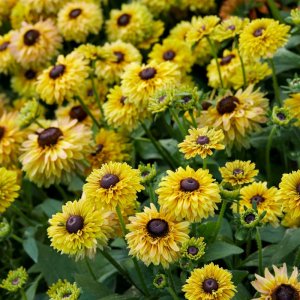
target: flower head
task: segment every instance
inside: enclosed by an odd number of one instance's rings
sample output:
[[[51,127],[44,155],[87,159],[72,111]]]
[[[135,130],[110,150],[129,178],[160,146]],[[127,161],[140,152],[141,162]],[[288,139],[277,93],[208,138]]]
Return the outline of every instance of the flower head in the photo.
[[[20,268],[14,270],[10,270],[7,275],[6,279],[3,279],[0,285],[0,287],[9,291],[10,292],[15,292],[22,288],[27,281],[28,279],[28,275],[25,268],[24,267],[20,267]]]
[[[189,133],[185,138],[183,142],[178,145],[180,152],[184,153],[186,159],[192,158],[198,155],[204,160],[208,155],[213,155],[213,149],[220,150],[224,149],[225,147],[223,143],[224,135],[222,130],[218,130],[210,129],[206,126],[207,127],[189,129]]]
[[[11,227],[7,220],[5,218],[1,217],[0,218],[0,242],[7,238],[9,235],[11,231]]]
[[[2,36],[0,34],[0,73],[8,74],[12,70],[15,65],[15,60],[10,51],[9,46],[11,42],[11,32],[8,33]]]
[[[167,172],[167,176],[163,177],[156,192],[158,195],[158,202],[161,206],[161,210],[165,212],[169,216],[171,216],[177,220],[181,220],[185,219],[191,222],[198,222],[209,216],[213,216],[216,208],[217,210],[217,203],[221,202],[218,185],[215,182],[208,170],[199,169],[195,172],[191,167],[187,166],[186,170],[181,167],[174,172],[169,170]]]
[[[76,300],[79,298],[80,294],[80,290],[75,281],[73,284],[67,281],[68,280],[63,280],[59,279],[58,281],[50,286],[47,292],[47,293],[50,298],[50,300],[59,300],[63,299],[70,300]]]
[[[256,227],[259,223],[260,219],[260,217],[257,212],[253,209],[252,208],[250,209],[246,209],[248,210],[244,211],[240,217],[240,221],[243,226],[247,228],[252,228]]]
[[[111,212],[105,213],[100,210],[95,209],[94,205],[87,201],[81,200],[79,201],[67,202],[62,208],[62,212],[56,213],[49,221],[50,226],[47,228],[48,236],[51,241],[51,246],[59,252],[73,256],[77,259],[81,259],[87,256],[92,257],[95,255],[97,247],[102,249],[107,244],[110,233],[111,235],[112,229],[108,221],[110,213]]]
[[[157,274],[154,279],[153,282],[153,284],[156,288],[161,289],[167,286],[168,282],[167,284],[167,279],[165,275],[163,274]]]
[[[174,91],[172,87],[164,87],[164,88],[157,90],[152,97],[150,97],[148,106],[148,110],[153,114],[165,111],[168,107],[170,107],[174,99]]]
[[[141,175],[141,182],[145,184],[150,182],[155,178],[156,174],[156,168],[155,164],[151,165],[149,162],[147,165],[145,165],[142,163],[140,163],[138,167],[139,170]]]
[[[40,112],[39,111],[39,104],[37,100],[36,99],[32,99],[34,100],[31,100],[26,103],[25,104],[20,111],[19,117],[18,120],[21,128],[22,127],[26,127],[30,125],[36,118],[38,118]]]
[[[291,94],[289,98],[284,101],[284,107],[288,109],[289,109],[290,112],[292,116],[293,117],[297,119],[296,125],[299,126],[300,124],[300,109],[299,105],[300,97],[300,91],[299,93]]]
[[[235,294],[236,289],[232,282],[232,275],[229,271],[222,268],[217,265],[210,263],[209,265],[205,265],[204,267],[193,270],[190,277],[187,279],[186,283],[183,287],[183,291],[187,300],[228,300],[232,299]]]
[[[286,126],[290,123],[291,119],[292,119],[291,114],[287,108],[275,106],[273,107],[272,116],[272,122],[280,126]]]
[[[163,211],[157,211],[156,207],[152,204],[150,204],[150,208],[146,207],[144,208],[144,212],[138,213],[135,216],[129,217],[130,223],[126,226],[129,232],[126,236],[127,243],[130,250],[129,254],[135,256],[144,262],[147,266],[151,264],[157,265],[161,264],[164,268],[168,268],[170,264],[176,261],[180,256],[180,247],[183,242],[188,239],[189,226],[189,222],[177,222],[172,218],[168,217]]]
[[[181,248],[181,253],[182,257],[192,260],[198,261],[205,253],[205,250],[206,244],[203,237],[197,238],[193,237],[191,238],[185,242],[183,244]]]

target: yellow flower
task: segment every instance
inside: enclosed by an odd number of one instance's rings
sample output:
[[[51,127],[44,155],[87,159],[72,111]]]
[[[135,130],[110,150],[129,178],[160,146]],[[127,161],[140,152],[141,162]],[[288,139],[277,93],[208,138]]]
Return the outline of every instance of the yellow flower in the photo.
[[[156,192],[158,195],[158,202],[160,205],[162,211],[166,212],[167,215],[179,220],[185,219],[191,222],[200,222],[203,218],[207,218],[214,215],[214,212],[217,208],[217,203],[221,202],[218,185],[217,184],[208,170],[199,169],[195,172],[191,167],[187,166],[186,170],[180,167],[174,172],[169,170],[167,172],[167,176],[163,177]]]
[[[9,167],[17,164],[20,151],[20,147],[24,139],[24,134],[20,129],[18,123],[16,122],[17,116],[17,112],[12,112],[8,113],[4,112],[0,119],[0,165],[2,166]]]
[[[11,78],[11,88],[21,96],[27,97],[29,98],[34,97],[37,95],[36,90],[36,86],[37,78],[41,73],[40,69],[38,68],[27,68],[29,69],[18,68],[14,73]]]
[[[239,17],[235,16],[232,16],[222,21],[221,24],[217,25],[214,30],[211,37],[215,40],[219,42],[221,42],[227,39],[232,38],[233,38],[241,33],[245,26],[249,24],[249,19],[247,18],[243,19]]]
[[[133,63],[129,66],[127,68],[122,78],[122,87],[124,94],[130,96],[127,100],[138,105],[146,108],[148,104],[149,98],[154,95],[155,91],[164,87],[168,85],[176,85],[180,79],[180,73],[178,69],[177,65],[173,64],[169,62],[165,62],[158,64],[154,62],[147,65],[140,65],[136,63]]]
[[[300,105],[299,107],[300,99],[300,93],[294,93],[296,94],[291,94],[289,98],[284,101],[284,107],[286,107],[290,112],[293,117],[298,119],[296,123],[297,126],[300,126]]]
[[[175,0],[141,0],[141,3],[147,6],[148,9],[156,16],[162,13],[169,11],[172,6],[175,6],[177,1]]]
[[[241,213],[245,211],[245,207],[248,208],[252,208],[253,203],[255,202],[257,206],[258,214],[261,215],[265,210],[266,214],[262,221],[264,223],[269,223],[273,226],[279,226],[279,219],[282,215],[282,203],[281,199],[280,194],[277,188],[273,187],[269,188],[267,186],[267,182],[255,182],[240,189],[240,199],[239,204]],[[232,208],[234,212],[237,212],[237,205],[233,203]]]
[[[76,119],[65,118],[63,119],[42,122],[47,129],[40,128],[35,131],[35,133],[29,134],[27,139],[22,145],[22,154],[20,160],[23,166],[22,170],[26,172],[26,176],[33,182],[40,186],[48,187],[52,184],[57,184],[61,182],[68,183],[75,172],[82,172],[84,168],[83,159],[91,152],[92,134],[90,130],[82,124],[79,124]]]
[[[214,0],[198,1],[200,0],[180,0],[179,3],[179,7],[182,9],[188,9],[192,11],[195,11],[203,13],[207,13],[210,11],[214,10],[216,5]]]
[[[199,41],[204,37],[210,35],[220,20],[220,18],[216,16],[212,16],[198,17],[194,16],[191,22],[192,26],[191,30],[187,33],[187,40],[188,42],[192,42],[194,43]]]
[[[32,11],[39,14],[43,14],[42,13],[47,15],[52,14],[56,14],[61,7],[68,1],[66,0],[21,0],[20,2],[22,3]]]
[[[12,70],[15,65],[15,60],[11,53],[9,49],[9,47],[11,40],[11,32],[8,33],[2,36],[0,34],[0,73],[8,74]]]
[[[191,276],[187,279],[186,283],[183,287],[183,291],[187,300],[231,300],[234,296],[236,292],[236,289],[232,282],[232,275],[229,271],[224,269],[213,263],[208,264],[210,265],[204,265],[204,267],[195,269],[192,271]]]
[[[134,62],[141,63],[142,57],[139,51],[132,44],[119,41],[111,43],[106,43],[103,47],[103,51],[107,51],[107,59],[97,60],[96,63],[96,68],[95,73],[99,79],[105,81],[110,84],[115,82],[119,82],[122,74],[123,74],[129,64]]]
[[[11,37],[11,42],[9,46],[12,54],[18,63],[19,63],[25,68],[34,67],[42,65],[50,61],[54,56],[58,54],[58,49],[61,48],[62,40],[54,23],[50,19],[46,19],[48,20],[40,21],[34,24],[22,23],[22,27],[18,30],[12,32]]]
[[[107,97],[107,102],[103,106],[105,117],[109,125],[115,128],[123,128],[129,131],[131,131],[139,125],[139,121],[142,121],[147,113],[142,109],[136,105],[133,101],[128,101],[128,97],[124,95],[122,88],[116,85],[110,92]]]
[[[253,298],[253,300],[267,300],[272,299],[276,300],[287,299],[300,299],[300,284],[297,278],[298,276],[298,269],[294,266],[292,274],[288,277],[287,267],[285,262],[282,267],[278,268],[273,265],[275,276],[271,274],[267,267],[265,270],[265,276],[263,277],[255,274],[256,280],[251,282],[252,286],[261,294],[258,298]]]
[[[115,41],[120,39],[121,41],[132,43],[133,45],[137,45],[143,42],[153,35],[154,31],[153,24],[155,24],[153,17],[147,7],[140,3],[132,3],[130,4],[122,4],[121,10],[112,9],[110,13],[110,19],[106,21],[106,31],[109,41]]]
[[[78,43],[84,43],[86,40],[89,34],[98,34],[102,26],[103,22],[102,11],[99,5],[91,2],[77,1],[68,3],[59,11],[57,21],[57,25],[59,29],[65,40],[70,41],[74,41]]]
[[[242,55],[247,57],[258,58],[270,58],[274,55],[278,48],[282,47],[287,42],[289,34],[290,26],[281,24],[277,21],[273,19],[262,18],[251,21],[248,26],[245,27],[243,31],[240,35],[239,42]]]
[[[300,217],[300,170],[287,174],[283,174],[280,184],[279,184],[281,199],[283,206],[283,210],[289,214],[292,219]]]
[[[129,153],[130,145],[124,135],[120,133],[114,131],[101,128],[95,137],[96,147],[95,145],[94,150],[88,158],[91,164],[92,168],[101,168],[102,164],[107,163],[110,161],[124,161],[130,159]]]
[[[244,161],[236,160],[231,162],[227,162],[224,167],[219,168],[223,181],[229,183],[233,186],[237,185],[241,185],[253,182],[254,181],[254,177],[258,174],[258,170],[255,169],[255,163],[251,163],[251,161]]]
[[[189,135],[186,136],[183,142],[178,145],[180,152],[184,153],[186,159],[192,158],[198,155],[204,160],[208,155],[212,155],[213,153],[212,149],[221,150],[225,148],[224,144],[222,142],[224,138],[223,130],[210,129],[206,126],[207,127],[189,129]]]
[[[140,192],[144,187],[140,184],[141,179],[139,171],[131,168],[127,163],[115,162],[108,162],[110,163],[103,164],[100,169],[94,169],[91,174],[87,178],[87,183],[83,187],[83,191],[85,194],[88,201],[94,202],[97,208],[103,208],[106,210],[116,211],[115,210],[118,205],[121,209],[131,206],[136,207],[137,192]]]
[[[71,53],[65,57],[61,55],[58,58],[55,66],[52,66],[44,70],[40,76],[38,77],[36,89],[37,92],[44,101],[48,104],[52,104],[56,103],[61,104],[65,99],[69,100],[76,96],[80,95],[83,87],[85,84],[85,80],[89,75],[89,68],[87,65],[87,61],[82,58],[84,57],[75,52]]]
[[[300,216],[298,217],[292,217],[291,213],[287,213],[282,220],[281,224],[286,227],[293,228],[295,228],[300,227]]]
[[[2,214],[14,201],[19,195],[20,185],[19,187],[18,180],[17,175],[18,175],[16,171],[11,171],[1,166],[0,171],[0,213]]]
[[[151,203],[150,208],[146,207],[144,208],[144,212],[137,213],[135,216],[129,217],[130,223],[126,226],[129,232],[126,236],[127,243],[130,250],[128,255],[132,255],[143,261],[148,266],[152,263],[155,265],[161,265],[165,268],[169,268],[170,264],[175,262],[180,256],[180,245],[188,239],[189,227],[189,222],[177,222],[168,216],[163,212],[157,210],[155,206]]]
[[[91,258],[96,254],[96,248],[102,248],[108,243],[108,236],[112,230],[108,221],[109,213],[104,214],[95,209],[93,205],[86,201],[81,200],[79,201],[67,202],[62,208],[62,212],[56,213],[49,221],[50,226],[47,228],[48,236],[51,241],[51,246],[59,252],[73,256],[77,259],[81,259],[87,256]]]
[[[189,72],[194,62],[194,56],[193,58],[191,47],[186,43],[177,39],[171,39],[169,38],[164,40],[162,45],[158,44],[154,45],[153,49],[149,54],[149,62],[155,61],[157,63],[168,61],[172,63],[177,64],[183,72]]]
[[[238,149],[249,147],[249,143],[248,136],[252,133],[259,131],[261,128],[260,124],[265,123],[267,120],[268,99],[264,98],[264,94],[257,90],[253,91],[254,86],[250,85],[246,90],[238,90],[235,95],[227,94],[217,101],[216,106],[210,106],[207,110],[203,110],[199,118],[199,126],[209,126],[218,129],[223,129],[225,140],[226,149],[229,153],[234,144]]]

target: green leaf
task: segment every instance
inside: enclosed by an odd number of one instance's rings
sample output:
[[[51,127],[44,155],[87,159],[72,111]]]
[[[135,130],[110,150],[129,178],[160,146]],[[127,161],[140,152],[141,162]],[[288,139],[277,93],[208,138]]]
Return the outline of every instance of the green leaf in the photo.
[[[243,249],[234,245],[227,243],[223,241],[217,241],[212,244],[208,245],[206,251],[205,255],[203,257],[203,261],[207,262],[227,257],[228,256],[239,254],[243,253],[245,251]]]
[[[50,199],[47,199],[41,204],[37,206],[37,208],[41,208],[44,213],[49,217],[51,217],[56,213],[61,210],[62,204],[62,202],[57,200],[52,199],[48,198]]]
[[[300,68],[300,56],[284,48],[280,48],[275,55],[273,59],[275,64],[276,72],[276,74],[279,74],[285,71],[296,69]]]
[[[38,285],[39,282],[42,277],[41,273],[35,280],[36,281],[32,282],[30,286],[26,291],[27,300],[34,300],[35,298],[35,296]]]
[[[278,227],[274,228],[273,226],[269,225],[265,226],[260,229],[261,237],[262,240],[271,243],[277,243],[281,241],[285,233],[285,229],[282,227]]]
[[[37,244],[34,238],[30,237],[30,238],[24,240],[23,243],[23,247],[25,251],[32,259],[36,264],[38,260],[38,249]]]
[[[236,286],[237,285],[242,281],[242,280],[246,278],[249,273],[248,271],[244,270],[231,270],[231,272],[233,276],[232,280]]]
[[[232,300],[248,300],[252,299],[251,295],[247,289],[246,289],[244,285],[240,284],[237,287],[237,291],[238,291],[236,295],[234,296]]]

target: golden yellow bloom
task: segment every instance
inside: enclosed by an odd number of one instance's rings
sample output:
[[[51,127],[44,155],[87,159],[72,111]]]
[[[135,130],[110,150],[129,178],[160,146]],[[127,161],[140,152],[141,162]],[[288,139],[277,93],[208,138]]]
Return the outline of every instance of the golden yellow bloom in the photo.
[[[180,0],[179,3],[179,7],[182,9],[188,9],[192,11],[195,11],[207,14],[209,12],[213,10],[214,10],[216,5],[214,0],[198,1],[200,0]]]
[[[234,296],[236,292],[236,288],[232,282],[232,275],[229,271],[224,269],[213,263],[211,263],[199,269],[199,268],[193,270],[190,277],[187,279],[186,283],[183,287],[183,291],[187,300],[231,300]]]
[[[224,20],[218,25],[215,28],[213,32],[211,38],[219,42],[221,42],[227,39],[232,38],[233,38],[241,33],[245,26],[249,24],[249,19],[247,18],[243,19],[239,17],[235,16],[232,16]]]
[[[4,112],[0,119],[0,165],[6,167],[10,167],[17,164],[20,151],[20,147],[24,139],[24,134],[20,129],[18,123],[16,122],[17,116],[17,112],[12,112],[8,113]]]
[[[95,73],[99,79],[105,81],[110,84],[115,82],[119,82],[122,74],[123,74],[129,64],[134,62],[141,63],[142,57],[138,49],[131,44],[120,41],[118,41],[111,43],[106,43],[103,47],[103,51],[108,53],[106,59],[98,60],[96,62],[96,68]]]
[[[150,207],[151,208],[145,207],[143,212],[137,213],[135,216],[129,217],[130,223],[126,226],[129,232],[126,236],[127,243],[130,250],[129,255],[135,256],[142,261],[148,266],[152,263],[156,266],[161,264],[164,268],[168,268],[170,264],[175,262],[180,256],[180,247],[182,243],[189,239],[188,233],[189,233],[189,222],[177,222],[168,216],[163,211],[158,211],[156,207],[151,202]]]
[[[220,18],[216,16],[212,16],[198,17],[194,16],[192,19],[191,24],[192,24],[192,28],[187,34],[187,41],[190,42],[197,42],[200,40],[204,37],[210,35],[220,20]]]
[[[280,184],[279,184],[281,199],[283,206],[283,210],[290,215],[291,218],[296,218],[300,217],[300,170],[287,174],[283,174]]]
[[[178,39],[171,39],[169,38],[164,40],[162,45],[158,44],[154,45],[153,49],[148,55],[150,64],[153,60],[157,63],[168,61],[172,63],[177,64],[183,72],[189,72],[194,62],[194,56],[193,58],[191,47],[185,42]]]
[[[180,167],[174,172],[169,170],[167,172],[167,176],[163,177],[156,192],[158,195],[158,202],[160,205],[162,211],[166,212],[167,215],[179,220],[185,219],[191,222],[200,222],[203,218],[207,218],[214,215],[214,212],[217,208],[217,203],[221,202],[219,191],[219,187],[208,170],[199,169],[195,172],[191,167],[187,166],[186,170]]]
[[[57,21],[57,25],[61,33],[65,40],[70,41],[74,41],[78,43],[84,43],[86,40],[89,34],[98,34],[102,26],[103,22],[102,11],[99,5],[95,3],[83,1],[74,1],[68,3],[59,11]]]
[[[52,14],[56,14],[61,7],[68,1],[66,0],[20,0],[21,3],[30,9],[30,11],[40,14],[42,13],[47,15]]]
[[[298,217],[293,217],[292,218],[291,213],[287,213],[282,220],[281,224],[286,227],[293,228],[295,228],[300,227],[300,216]]]
[[[160,36],[162,32],[157,26],[161,27],[162,22],[158,21],[154,21],[152,15],[146,6],[140,3],[123,4],[120,10],[113,9],[110,13],[110,19],[106,21],[106,31],[109,41],[115,41],[120,39],[121,41],[132,43],[133,45],[137,45],[141,44],[142,47],[147,47],[141,43],[146,42],[148,47],[151,42],[155,42],[155,39],[157,39],[157,32]]]
[[[105,117],[109,125],[115,128],[123,128],[129,131],[131,131],[139,125],[139,121],[142,121],[145,117],[148,112],[144,109],[139,107],[132,101],[128,101],[128,97],[124,95],[122,88],[116,85],[110,92],[107,97],[107,102],[103,106]]]
[[[8,170],[6,168],[2,167],[0,169],[0,213],[2,214],[12,203],[18,196],[19,194],[20,187],[18,183],[17,172]]]
[[[267,186],[267,182],[255,182],[240,189],[240,199],[239,203],[240,209],[240,213],[244,212],[246,208],[251,208],[254,201],[257,206],[258,214],[261,215],[266,210],[266,214],[262,221],[264,223],[269,223],[273,226],[279,226],[279,220],[278,218],[282,216],[282,203],[280,194],[277,188],[273,187],[269,188]],[[234,212],[237,212],[237,205],[233,203],[232,208]]]
[[[184,153],[185,158],[188,159],[192,158],[198,155],[204,160],[208,155],[213,155],[213,149],[220,150],[224,149],[225,147],[223,143],[224,135],[222,130],[209,129],[206,125],[206,127],[189,129],[189,135],[187,135],[182,143],[178,144],[179,150],[180,152]]]
[[[122,87],[124,94],[129,96],[127,100],[139,106],[147,107],[149,99],[157,90],[162,88],[168,85],[177,84],[180,79],[180,73],[178,69],[177,65],[173,64],[169,62],[165,62],[158,64],[154,62],[147,65],[141,65],[134,63],[128,66],[122,78]]]
[[[291,94],[289,98],[284,101],[284,107],[286,107],[290,112],[293,117],[298,119],[296,123],[297,126],[300,126],[300,105],[299,107],[300,99],[300,93],[294,93],[296,94]]]
[[[8,33],[2,36],[0,34],[0,73],[8,74],[13,68],[15,64],[15,60],[11,53],[9,49],[9,47],[11,40],[11,32]]]
[[[36,89],[37,92],[44,101],[48,104],[52,104],[56,103],[61,104],[65,100],[71,100],[72,98],[81,94],[82,88],[85,84],[85,80],[89,75],[89,68],[87,65],[87,61],[82,58],[84,57],[74,51],[65,57],[61,55],[57,58],[56,64],[44,70],[38,78]]]
[[[96,253],[97,248],[101,248],[108,243],[108,236],[112,230],[109,224],[108,220],[110,213],[101,213],[99,210],[95,209],[93,205],[86,201],[81,200],[79,201],[67,202],[62,208],[62,212],[56,213],[49,221],[50,226],[47,228],[48,236],[51,241],[51,246],[59,252],[73,256],[77,259],[81,259],[87,256],[92,258]]]
[[[125,161],[130,158],[129,154],[130,146],[125,136],[120,133],[116,132],[112,130],[101,128],[95,137],[95,145],[94,150],[88,158],[91,164],[92,168],[96,169],[101,167],[103,163],[107,163],[110,161]]]
[[[99,208],[103,208],[107,210],[115,211],[117,205],[122,209],[122,208],[131,206],[136,207],[137,192],[140,192],[144,187],[140,184],[141,179],[139,171],[130,167],[127,163],[115,162],[108,162],[110,163],[103,164],[100,169],[94,169],[91,174],[86,178],[87,182],[83,187],[83,191],[85,194],[87,200],[93,202]]]
[[[267,267],[265,271],[264,277],[255,274],[256,280],[251,282],[252,286],[261,294],[258,298],[253,298],[253,300],[267,300],[272,299],[276,300],[287,299],[295,299],[295,300],[300,298],[300,283],[297,278],[298,276],[298,269],[294,266],[292,274],[288,277],[287,267],[285,262],[282,267],[278,268],[273,265],[275,276],[271,274]]]
[[[141,3],[145,5],[155,16],[159,15],[160,13],[164,13],[170,10],[171,7],[176,5],[177,0],[141,0]]]
[[[262,18],[251,21],[248,26],[245,27],[243,31],[240,35],[239,42],[242,55],[247,57],[258,58],[270,58],[274,55],[278,48],[282,47],[287,42],[289,34],[290,26],[283,24],[281,24],[277,21],[273,19]]]
[[[11,37],[11,42],[9,46],[12,54],[15,58],[17,62],[21,64],[25,68],[34,67],[42,65],[46,63],[51,60],[54,56],[58,54],[58,50],[62,44],[62,40],[54,23],[50,19],[46,19],[48,20],[40,21],[34,24],[22,23],[22,27],[18,30],[12,32]]]
[[[223,129],[225,137],[226,150],[229,152],[234,144],[239,150],[243,147],[249,147],[248,137],[251,133],[259,131],[261,127],[260,124],[265,123],[267,120],[268,99],[264,98],[264,94],[258,89],[253,92],[254,86],[250,85],[246,90],[238,90],[235,95],[227,94],[217,101],[216,106],[211,106],[206,110],[202,111],[199,120],[199,126],[209,126],[218,129]]]
[[[29,69],[18,68],[13,74],[11,78],[11,88],[21,96],[27,97],[29,98],[37,96],[36,90],[36,86],[37,78],[41,73],[40,69],[38,68],[27,68]]]
[[[257,176],[258,172],[259,171],[255,169],[255,163],[251,163],[251,161],[246,161],[236,160],[231,162],[227,162],[224,167],[219,168],[222,178],[223,181],[229,183],[233,186],[246,184],[254,181],[256,175]]]
[[[26,172],[26,176],[33,182],[40,186],[48,187],[52,184],[57,184],[61,182],[66,183],[70,182],[72,176],[75,172],[81,172],[85,169],[83,161],[87,154],[91,153],[92,134],[90,130],[82,124],[79,124],[76,119],[65,118],[57,120],[44,122],[46,129],[40,128],[33,133],[28,135],[28,139],[22,144],[22,154],[20,160],[23,166],[22,170]]]
[[[225,49],[223,53],[223,57],[218,59],[222,79],[224,87],[224,88],[228,88],[231,87],[231,78],[234,73],[236,69],[241,68],[240,59],[238,55],[238,51],[236,49],[230,50]],[[209,82],[208,81],[209,86],[213,87],[214,88],[220,88],[221,86],[217,66],[215,59],[212,59],[207,67],[207,75]]]

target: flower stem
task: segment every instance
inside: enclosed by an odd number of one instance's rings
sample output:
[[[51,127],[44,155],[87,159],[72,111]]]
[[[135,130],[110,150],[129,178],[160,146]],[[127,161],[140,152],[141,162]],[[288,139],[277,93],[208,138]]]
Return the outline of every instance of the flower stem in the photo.
[[[171,288],[174,293],[174,294],[176,297],[177,298],[172,297],[175,299],[178,299],[175,292],[175,286],[172,273],[170,267],[168,270],[168,276],[170,284],[169,288]]]
[[[272,0],[267,0],[267,3],[269,7],[273,17],[278,20],[282,23],[284,23],[284,20],[281,15],[280,12],[277,7],[275,2]]]
[[[20,289],[20,290],[22,298],[22,300],[27,300],[27,297],[25,292],[23,288]]]
[[[101,125],[100,124],[93,115],[88,107],[80,97],[77,97],[77,99],[80,103],[85,112],[90,116],[95,125],[99,128],[101,128]]]
[[[207,167],[207,159],[205,158],[203,159],[201,160],[203,160],[202,165],[202,169],[206,169]]]
[[[222,202],[222,204],[219,216],[218,217],[217,222],[215,228],[214,236],[213,241],[215,241],[219,232],[219,231],[221,227],[221,223],[224,216],[227,204],[227,201],[223,199]]]
[[[224,88],[223,80],[222,79],[221,70],[217,55],[215,45],[213,41],[208,37],[210,36],[206,36],[208,42],[210,46],[212,53],[213,56],[216,62],[217,69],[219,77],[221,88]]]
[[[263,271],[262,260],[263,259],[262,254],[262,243],[260,234],[259,229],[257,226],[256,231],[256,239],[258,251],[259,267],[259,275],[263,275]]]
[[[152,185],[150,183],[148,186],[148,191],[150,202],[151,203],[155,203],[157,202],[156,199],[155,193]]]
[[[274,89],[275,99],[279,107],[283,106],[282,105],[282,102],[280,98],[280,95],[278,82],[276,74],[276,71],[273,59],[269,59],[269,61],[272,71],[273,88]]]
[[[176,113],[173,109],[170,109],[171,114],[175,121],[180,131],[183,138],[185,137],[187,133],[184,127],[180,121],[177,114]]]
[[[40,122],[35,119],[35,120],[32,121],[35,123],[40,127],[44,129],[45,129],[45,128]]]
[[[67,202],[68,201],[68,197],[63,188],[58,184],[55,185],[56,188],[59,192],[63,198],[64,202]]]
[[[189,114],[191,118],[193,126],[195,127],[193,128],[197,128],[198,126],[194,115],[194,111],[193,110],[189,110]]]
[[[179,299],[176,294],[174,290],[170,287],[167,287],[167,289],[169,293],[172,297],[174,300],[179,300]]]
[[[11,238],[12,238],[16,241],[22,244],[23,244],[23,240],[19,237],[14,234],[11,234]]]
[[[122,214],[121,210],[118,204],[116,207],[116,210],[118,217],[121,227],[122,232],[125,239],[125,236],[127,232],[124,220]]]
[[[238,49],[238,53],[241,65],[243,80],[243,85],[245,89],[247,87],[247,83],[246,74],[244,62],[242,56],[241,56],[239,48]]]
[[[151,132],[146,126],[145,124],[141,123],[141,125],[154,146],[161,155],[165,160],[172,168],[172,169],[176,169],[176,163],[173,159],[173,158],[162,146],[153,136]]]
[[[276,126],[273,126],[271,130],[270,135],[269,135],[266,147],[266,155],[265,153],[266,167],[267,179],[269,182],[271,175],[271,168],[270,157],[270,153],[272,142],[273,137],[276,131]]]
[[[85,261],[88,269],[92,277],[96,282],[97,280],[97,278],[95,274],[92,269],[87,257],[85,257]]]

